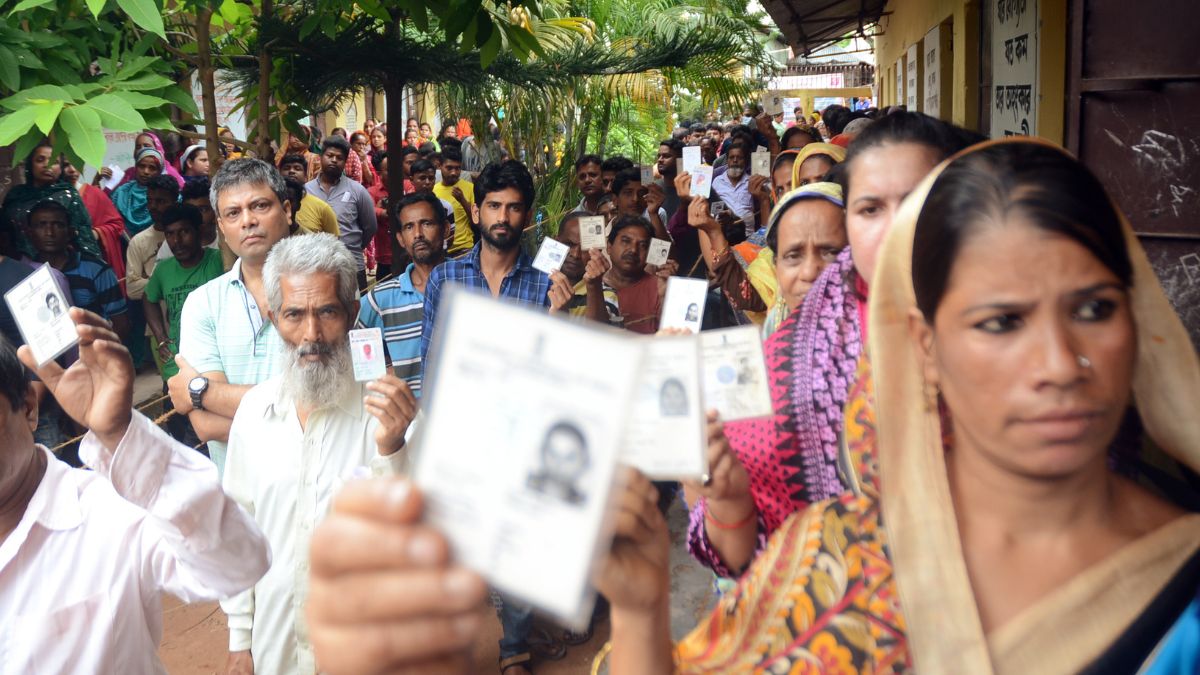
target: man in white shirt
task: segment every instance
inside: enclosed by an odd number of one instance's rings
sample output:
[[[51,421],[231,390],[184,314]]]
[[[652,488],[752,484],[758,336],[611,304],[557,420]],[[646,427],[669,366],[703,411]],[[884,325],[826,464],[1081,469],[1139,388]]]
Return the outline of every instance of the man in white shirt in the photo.
[[[309,539],[313,530],[329,511],[333,496],[347,481],[357,477],[403,473],[406,468],[405,434],[417,410],[416,399],[402,380],[391,374],[365,384],[355,381],[348,335],[358,311],[355,257],[332,235],[320,233],[283,240],[272,249],[263,270],[270,319],[282,340],[283,359],[281,373],[255,386],[244,396],[232,423],[223,483],[226,492],[251,513],[270,541],[274,563],[256,587],[222,604],[231,631],[227,672],[284,675],[317,672],[303,612],[307,591]]]
[[[156,653],[162,630],[161,594],[167,591],[190,603],[228,597],[253,585],[269,567],[270,555],[265,538],[248,515],[223,493],[213,465],[203,456],[180,444],[131,408],[134,371],[130,355],[104,318],[74,307],[70,314],[78,328],[80,358],[65,371],[53,361],[35,371],[66,413],[90,430],[81,444],[80,456],[93,471],[70,468],[32,440],[37,420],[37,399],[12,347],[0,337],[0,519],[0,647],[0,668],[10,673],[166,673]],[[20,360],[33,371],[36,364],[28,347],[20,347]]]

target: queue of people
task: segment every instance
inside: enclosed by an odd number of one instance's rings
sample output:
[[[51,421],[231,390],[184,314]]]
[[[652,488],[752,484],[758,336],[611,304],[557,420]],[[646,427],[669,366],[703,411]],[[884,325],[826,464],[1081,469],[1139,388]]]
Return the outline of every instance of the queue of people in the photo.
[[[139,135],[136,166],[110,199],[129,239],[118,278],[97,215],[60,175],[67,167],[42,145],[27,162],[28,185],[4,202],[2,280],[12,286],[44,263],[63,277],[79,337],[78,352],[39,366],[0,307],[8,476],[0,577],[0,616],[90,623],[75,652],[40,637],[23,642],[19,655],[35,669],[159,671],[157,595],[165,590],[188,600],[220,598],[229,625],[228,673],[470,672],[482,603],[490,595],[501,625],[499,673],[520,675],[579,635],[539,635],[531,606],[497,593],[452,558],[445,536],[422,520],[422,495],[408,478],[418,445],[423,402],[447,291],[460,288],[585,322],[654,337],[671,277],[706,279],[710,298],[701,331],[754,323],[762,335],[773,416],[727,422],[710,413],[706,425],[708,476],[677,487],[690,513],[686,547],[723,589],[716,609],[679,643],[671,642],[669,537],[663,512],[677,488],[626,470],[615,498],[615,537],[594,578],[612,619],[609,673],[874,672],[1191,672],[1200,635],[1200,521],[1186,476],[1200,469],[1200,428],[1185,408],[1200,395],[1200,360],[1129,227],[1095,176],[1059,148],[1028,138],[994,142],[921,113],[825,110],[820,124],[784,128],[751,104],[738,123],[683,126],[660,144],[652,165],[588,154],[572,162],[579,203],[558,222],[554,238],[568,249],[558,272],[537,269],[526,241],[538,200],[534,177],[520,161],[500,159],[469,171],[457,126],[448,124],[433,147],[431,127],[409,119],[415,138],[392,168],[376,143],[380,125],[312,140],[289,136],[273,164],[250,158],[226,161],[209,180],[195,147],[173,162],[152,134]],[[122,342],[146,345],[161,370],[183,446],[130,408],[135,355]],[[70,469],[33,441],[45,406],[56,406],[64,428],[88,430],[79,457],[94,473]],[[349,331],[380,328],[391,370],[369,383],[357,382],[350,360]],[[692,194],[683,149],[694,146],[714,175],[711,198]],[[80,576],[53,559],[117,559]],[[1133,408],[1150,443],[1117,432]],[[667,262],[647,264],[653,240],[670,243]],[[602,246],[581,229],[593,215],[603,218]],[[387,193],[389,169],[401,171],[404,194]],[[751,172],[751,155],[766,151],[766,175]],[[53,577],[55,595],[27,592]]]

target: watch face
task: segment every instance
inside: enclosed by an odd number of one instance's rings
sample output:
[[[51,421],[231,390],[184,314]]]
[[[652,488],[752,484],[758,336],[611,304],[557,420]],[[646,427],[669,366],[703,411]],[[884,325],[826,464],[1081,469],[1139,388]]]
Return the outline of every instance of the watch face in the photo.
[[[200,377],[195,377],[189,381],[189,390],[193,392],[198,392],[202,391],[205,387],[206,382],[204,378]]]

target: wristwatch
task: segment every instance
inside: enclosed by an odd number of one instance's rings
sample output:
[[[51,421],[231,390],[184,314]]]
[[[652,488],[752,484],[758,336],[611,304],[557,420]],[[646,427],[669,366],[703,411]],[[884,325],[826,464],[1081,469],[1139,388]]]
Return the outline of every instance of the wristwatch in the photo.
[[[198,410],[204,410],[202,403],[202,398],[209,386],[209,379],[202,376],[197,376],[190,380],[188,386],[188,390],[193,407]]]

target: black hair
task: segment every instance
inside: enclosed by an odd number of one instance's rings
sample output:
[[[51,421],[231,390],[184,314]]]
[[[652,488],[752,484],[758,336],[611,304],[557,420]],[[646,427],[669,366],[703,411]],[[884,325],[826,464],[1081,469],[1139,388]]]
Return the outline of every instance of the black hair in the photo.
[[[451,148],[461,152],[462,140],[457,138],[449,137],[444,137],[439,142],[444,153]]]
[[[850,109],[845,106],[838,104],[833,104],[826,107],[821,113],[821,117],[831,136],[835,136],[842,133],[846,124],[852,119]]]
[[[353,144],[355,137],[361,136],[365,139],[369,145],[370,139],[369,135],[362,131],[356,131],[351,133],[348,140]]]
[[[611,244],[616,241],[618,233],[622,230],[631,227],[637,227],[642,228],[652,239],[654,235],[654,229],[647,220],[641,216],[626,215],[616,218],[611,227],[608,237],[608,242]]]
[[[704,125],[700,123],[695,123],[690,125],[689,129],[691,133],[702,133],[707,129]]]
[[[716,122],[711,122],[706,125],[706,130],[711,130],[722,131],[722,128],[720,124]]]
[[[348,140],[336,135],[330,135],[322,141],[321,145],[322,155],[329,149],[334,148],[340,150],[343,154],[343,159],[348,158],[351,148]]]
[[[297,154],[287,154],[281,158],[277,165],[280,170],[284,165],[299,164],[307,169],[308,161],[303,155]]]
[[[439,150],[438,152],[434,152],[428,155],[427,159],[428,159],[436,165],[440,162],[444,162],[444,156]]]
[[[944,293],[955,259],[966,240],[985,225],[1001,223],[1010,213],[1019,213],[1035,227],[1067,238],[1085,247],[1127,287],[1132,285],[1133,273],[1121,220],[1099,180],[1086,166],[1061,151],[1035,143],[1005,143],[981,149],[952,161],[935,181],[918,217],[913,244],[913,283],[918,308],[931,324]]]
[[[589,212],[585,211],[572,211],[563,216],[559,223],[558,232],[561,233],[566,224],[574,220],[593,215]],[[605,194],[611,198],[612,196]]]
[[[402,199],[389,204],[389,214],[393,223],[393,235],[398,236],[401,230],[399,216],[404,209],[415,204],[423,203],[429,205],[437,222],[443,226],[447,225],[450,217],[441,199],[428,192],[406,194]]]
[[[681,157],[683,151],[684,145],[680,140],[673,138],[668,138],[660,141],[659,146],[668,146],[671,150],[672,154],[677,157]]]
[[[850,169],[857,157],[869,150],[883,145],[911,143],[924,146],[934,151],[939,161],[971,145],[985,140],[984,136],[922,113],[902,112],[890,114],[871,124],[850,143],[844,164],[846,168],[842,176],[842,185],[845,196],[850,197]]]
[[[38,211],[54,211],[60,214],[68,224],[71,222],[70,214],[67,208],[62,204],[54,200],[46,199],[38,202],[27,212],[27,224],[32,221],[33,214]]]
[[[599,166],[603,166],[603,160],[599,155],[593,154],[584,154],[575,161],[573,167],[576,172],[582,167],[588,164],[595,164]]]
[[[418,154],[419,156],[419,151],[415,147],[408,145],[401,147],[399,154],[402,161],[409,154]]]
[[[488,164],[480,173],[475,183],[475,199],[477,207],[482,205],[487,194],[510,188],[516,189],[521,195],[526,210],[532,209],[535,196],[535,188],[531,174],[524,164],[515,160],[508,160],[503,162]]]
[[[824,142],[819,133],[810,127],[793,126],[786,130],[781,140],[781,146],[786,149],[790,138],[796,135],[802,135],[808,137],[813,142]]]
[[[203,151],[207,152],[207,148],[202,145],[195,148],[188,154],[180,158],[182,163],[183,170],[186,171],[193,158],[198,152]]]
[[[368,153],[372,166],[376,173],[380,172],[382,169],[382,162],[387,159],[387,153],[379,152],[381,153]]]
[[[641,175],[639,170],[631,168],[619,171],[614,178],[611,187],[611,191],[614,195],[619,194],[628,183],[634,182],[641,183]]]
[[[38,149],[45,148],[50,148],[53,152],[53,145],[48,138],[37,143],[26,158],[25,161],[25,168],[27,180],[32,182],[33,164],[35,154]]]
[[[21,410],[25,404],[25,397],[29,390],[31,380],[28,372],[17,356],[17,350],[4,336],[0,334],[0,393],[9,403],[14,412]]]
[[[451,147],[445,147],[442,152],[442,156],[443,162],[448,161],[453,161],[461,164],[463,160],[461,151],[457,148]]]
[[[618,172],[633,168],[634,164],[629,158],[622,156],[612,156],[601,162],[601,172]]]
[[[209,192],[211,184],[210,179],[206,176],[200,176],[186,182],[180,192],[180,199],[183,200],[197,199],[202,198],[207,200],[209,196]]]
[[[418,146],[418,152],[423,156],[427,157],[431,155],[437,151],[437,145],[436,147],[432,141],[426,141]]]
[[[202,224],[203,218],[201,212],[195,206],[184,203],[171,206],[164,214],[162,218],[163,227],[176,222],[185,222],[189,224],[198,232]]]
[[[145,190],[156,190],[169,193],[178,199],[180,188],[176,178],[164,172],[150,178],[145,185]]]
[[[435,169],[433,162],[428,159],[419,159],[414,161],[410,168],[410,176],[414,174],[426,171],[434,171]]]

